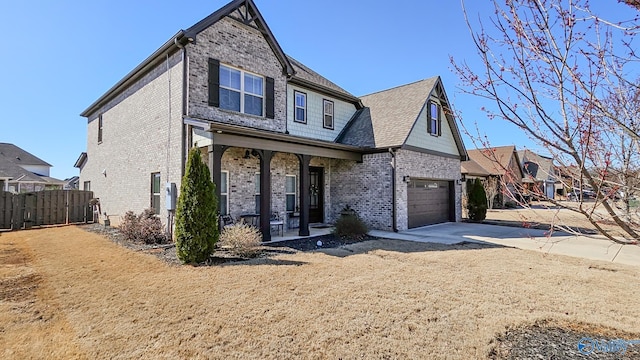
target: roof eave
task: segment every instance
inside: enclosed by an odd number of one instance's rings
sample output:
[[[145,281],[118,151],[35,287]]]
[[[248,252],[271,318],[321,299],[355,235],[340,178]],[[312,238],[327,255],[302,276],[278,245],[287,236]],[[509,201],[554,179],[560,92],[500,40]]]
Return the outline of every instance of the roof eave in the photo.
[[[124,89],[144,75],[144,74],[163,60],[162,56],[178,50],[178,43],[183,44],[185,41],[185,30],[180,30],[151,55],[147,58],[99,98],[81,113],[80,116],[84,117],[88,117],[105,104],[112,99]]]
[[[354,104],[358,110],[364,108],[364,106],[360,99],[354,96],[350,96],[346,94],[341,93],[329,88],[309,81],[296,76],[292,76],[289,80],[289,82],[306,87],[312,90],[318,91],[337,98]]]

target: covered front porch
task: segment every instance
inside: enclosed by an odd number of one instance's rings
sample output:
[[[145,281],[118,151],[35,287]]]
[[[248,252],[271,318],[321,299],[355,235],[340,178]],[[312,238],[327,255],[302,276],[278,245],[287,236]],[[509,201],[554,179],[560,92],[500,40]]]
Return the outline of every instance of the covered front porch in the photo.
[[[331,197],[332,165],[345,161],[355,164],[362,161],[362,155],[353,147],[256,130],[232,125],[204,122],[195,127],[193,121],[190,143],[199,147],[210,169],[219,202],[220,215],[229,215],[233,221],[243,220],[259,228],[265,242],[329,234],[328,228],[313,228],[310,224],[326,224],[334,221],[336,204]]]

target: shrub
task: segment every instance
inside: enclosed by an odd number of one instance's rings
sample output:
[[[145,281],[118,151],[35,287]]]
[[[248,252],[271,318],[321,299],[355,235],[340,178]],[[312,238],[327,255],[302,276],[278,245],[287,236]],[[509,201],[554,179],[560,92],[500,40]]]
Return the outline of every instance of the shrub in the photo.
[[[215,186],[211,180],[208,166],[203,163],[199,149],[195,147],[190,150],[181,186],[175,217],[176,223],[175,227],[177,256],[184,263],[198,263],[207,260],[212,253],[219,236],[217,215],[218,209],[218,200],[215,194]]]
[[[346,238],[356,240],[360,240],[364,238],[368,231],[367,225],[356,215],[354,214],[352,215],[341,215],[335,223],[335,227],[333,233],[334,234],[342,238]]]
[[[480,179],[476,178],[475,181],[470,184],[468,188],[468,201],[467,206],[468,212],[468,216],[470,220],[479,222],[484,220],[486,217],[487,208],[487,204],[486,193]]]
[[[223,228],[218,245],[222,248],[224,248],[239,256],[246,257],[255,257],[260,251],[260,247],[262,240],[262,235],[258,229],[250,225],[241,222]]]
[[[137,216],[131,211],[126,212],[119,228],[124,237],[129,241],[138,242],[143,242],[147,244],[158,244],[167,242],[167,238],[162,224],[160,218],[156,217],[153,209],[147,209]]]

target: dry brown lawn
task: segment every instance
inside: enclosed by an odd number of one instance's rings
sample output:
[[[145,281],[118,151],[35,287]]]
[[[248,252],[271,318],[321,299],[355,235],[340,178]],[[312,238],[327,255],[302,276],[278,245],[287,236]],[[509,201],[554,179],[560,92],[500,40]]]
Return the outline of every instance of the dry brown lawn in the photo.
[[[246,262],[210,267],[170,266],[150,255],[123,248],[100,236],[74,227],[3,233],[0,237],[0,359],[53,358],[125,359],[134,358],[256,358],[260,359],[313,358],[412,358],[485,359],[493,346],[491,340],[507,328],[546,319],[563,323],[579,323],[640,334],[639,268],[507,248],[480,248],[476,245],[454,247],[384,240],[378,240],[352,245],[346,248],[307,253],[293,252]]]

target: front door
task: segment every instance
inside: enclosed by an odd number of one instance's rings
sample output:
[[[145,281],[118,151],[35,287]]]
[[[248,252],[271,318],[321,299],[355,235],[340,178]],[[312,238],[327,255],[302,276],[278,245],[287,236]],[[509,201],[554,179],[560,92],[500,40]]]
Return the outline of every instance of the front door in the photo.
[[[323,191],[324,187],[323,178],[323,168],[319,167],[309,167],[310,183],[310,188],[309,192],[310,196],[309,223],[322,223],[324,220],[323,212],[324,206],[323,198],[324,200]]]

